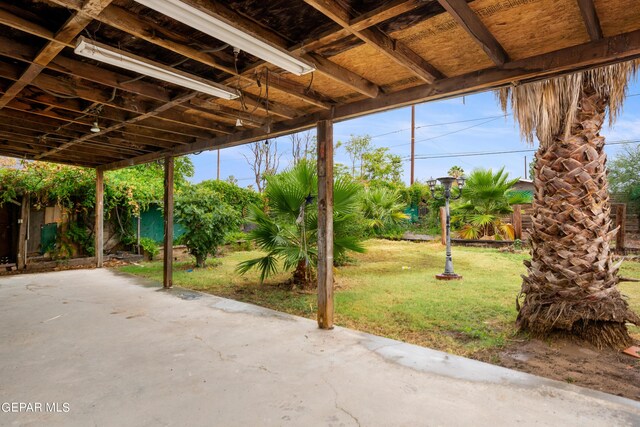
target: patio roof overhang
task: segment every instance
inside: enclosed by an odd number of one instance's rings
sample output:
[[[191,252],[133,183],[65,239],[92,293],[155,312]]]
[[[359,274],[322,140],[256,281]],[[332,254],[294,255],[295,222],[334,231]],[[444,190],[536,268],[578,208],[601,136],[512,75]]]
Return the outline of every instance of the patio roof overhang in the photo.
[[[206,16],[232,25],[237,31],[316,70],[300,76],[261,59],[198,30],[184,18],[172,18],[132,0],[17,0],[0,4],[0,155],[111,169],[204,150],[229,147],[310,128],[321,120],[338,121],[415,103],[467,94],[640,57],[640,8],[635,0],[369,0],[230,0],[226,1],[180,0]],[[227,86],[240,93],[239,99],[222,99],[75,54],[74,50],[79,36],[140,57],[164,68]],[[90,131],[97,120],[100,132]]]

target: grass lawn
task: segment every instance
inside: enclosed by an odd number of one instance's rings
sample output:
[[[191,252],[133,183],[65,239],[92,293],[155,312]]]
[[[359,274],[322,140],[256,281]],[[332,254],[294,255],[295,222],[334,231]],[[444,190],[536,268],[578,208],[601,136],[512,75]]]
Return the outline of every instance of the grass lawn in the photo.
[[[336,268],[335,324],[467,356],[479,351],[503,346],[515,337],[515,299],[521,284],[520,275],[526,271],[522,263],[528,254],[502,253],[495,249],[453,247],[454,269],[465,278],[460,281],[437,281],[433,276],[442,272],[444,265],[444,248],[438,243],[418,243],[371,240],[366,243],[367,253],[355,255],[353,265]],[[288,313],[312,318],[316,317],[316,297],[314,292],[291,291],[289,285],[284,285],[290,274],[280,274],[259,285],[256,273],[240,276],[233,271],[240,261],[260,256],[258,251],[227,253],[224,257],[208,261],[209,266],[203,269],[193,269],[193,262],[177,263],[174,268],[174,285],[260,305]],[[122,271],[162,281],[162,262],[151,262],[121,267]],[[640,313],[640,283],[624,283],[619,286],[635,311]],[[627,262],[623,265],[621,276],[640,278],[640,263]],[[640,340],[640,329],[634,327],[631,332]]]

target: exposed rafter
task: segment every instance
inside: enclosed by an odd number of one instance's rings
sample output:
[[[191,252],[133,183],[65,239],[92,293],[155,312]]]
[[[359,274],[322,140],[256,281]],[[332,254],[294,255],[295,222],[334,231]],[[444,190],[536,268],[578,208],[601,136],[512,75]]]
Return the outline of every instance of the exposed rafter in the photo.
[[[112,0],[88,0],[84,6],[76,13],[73,14],[56,34],[53,38],[36,56],[32,62],[13,85],[7,89],[0,99],[0,109],[4,107],[19,93],[28,85],[35,80],[44,68],[57,56],[60,51],[78,35],[92,20],[88,15],[92,15],[99,14],[104,8],[110,4]]]
[[[371,27],[358,31],[353,29],[350,24],[352,18],[349,12],[335,0],[305,0],[305,2],[316,9],[351,33],[359,38],[400,65],[407,69],[420,78],[429,83],[444,76],[439,71],[401,42],[393,39],[376,27]]]
[[[595,6],[593,0],[577,0],[587,31],[592,41],[596,41],[602,39],[603,35],[600,23]]]
[[[412,10],[424,4],[424,0],[394,0],[384,4],[378,8],[350,20],[349,27],[354,31],[361,31]],[[327,45],[345,38],[353,34],[347,28],[335,29],[332,28],[320,35],[307,40],[290,50],[292,53],[301,54],[314,51]]]
[[[196,96],[196,93],[192,92],[185,95],[179,96],[171,101],[160,106],[144,114],[134,117],[130,119],[111,126],[97,133],[89,133],[80,138],[75,139],[58,147],[35,157],[36,161],[44,158],[59,151],[67,149],[72,146],[76,145],[93,138],[121,128],[131,123],[135,123],[157,115],[172,108],[173,107],[188,101]]]
[[[640,30],[603,39],[599,41],[579,45],[524,59],[509,62],[502,67],[495,67],[459,76],[442,79],[431,84],[426,84],[383,95],[375,99],[367,99],[336,107],[332,114],[317,113],[273,124],[270,136],[275,137],[311,128],[320,120],[331,119],[341,121],[368,113],[383,111],[393,108],[496,88],[516,82],[521,82],[548,77],[636,58],[640,58]],[[151,161],[166,155],[182,155],[204,150],[229,147],[257,141],[266,137],[263,129],[254,129],[188,145],[163,152],[144,155],[136,159],[130,159],[105,165],[105,170],[115,169]]]
[[[112,5],[100,13],[91,15],[94,19],[153,44],[164,48],[234,76],[239,77],[248,82],[253,82],[253,78],[249,75],[238,74],[233,67],[224,64],[214,56],[208,53],[201,52],[185,44],[179,43],[169,38],[165,37],[149,24],[137,16],[121,8]],[[288,81],[285,83],[275,82],[273,88],[284,92],[292,96],[314,105],[329,109],[331,105],[326,100],[314,98],[304,92],[304,87],[292,81]],[[78,10],[77,2],[70,0],[49,0],[59,5],[73,9]]]
[[[495,38],[476,14],[470,7],[465,0],[438,0],[441,5],[451,14],[456,21],[481,47],[489,57],[495,64],[500,66],[508,61],[508,55],[500,44]]]

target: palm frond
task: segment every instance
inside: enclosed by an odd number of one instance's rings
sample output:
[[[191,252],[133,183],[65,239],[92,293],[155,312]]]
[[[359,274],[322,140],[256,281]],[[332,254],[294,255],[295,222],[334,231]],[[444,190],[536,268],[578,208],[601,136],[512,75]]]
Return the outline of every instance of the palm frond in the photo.
[[[266,256],[245,261],[239,263],[235,270],[242,275],[255,268],[259,269],[260,275],[260,284],[262,284],[266,278],[272,275],[277,273],[278,268],[277,259],[275,255],[270,253]]]
[[[551,79],[503,88],[497,94],[504,113],[510,105],[515,118],[519,124],[522,137],[532,146],[535,135],[543,148],[552,144],[555,137],[559,135],[568,135],[576,114],[580,95],[584,84],[588,85],[606,100],[609,113],[610,126],[614,123],[621,110],[631,78],[635,77],[639,62],[635,60],[611,65]]]

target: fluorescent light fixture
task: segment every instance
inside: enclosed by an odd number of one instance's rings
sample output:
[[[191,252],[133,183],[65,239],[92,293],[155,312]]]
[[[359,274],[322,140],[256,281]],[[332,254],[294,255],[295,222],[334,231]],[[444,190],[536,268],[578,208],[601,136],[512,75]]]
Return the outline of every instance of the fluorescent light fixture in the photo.
[[[186,4],[179,0],[134,0],[137,2],[213,37],[273,64],[298,76],[315,71],[315,67],[304,61],[293,56],[285,50],[271,45],[260,39],[244,32],[235,27],[230,23],[199,8]]]
[[[80,37],[74,50],[76,54],[118,67],[197,91],[225,99],[234,99],[240,97],[236,90],[172,68],[160,63],[155,62],[96,42],[90,41],[83,37]]]

